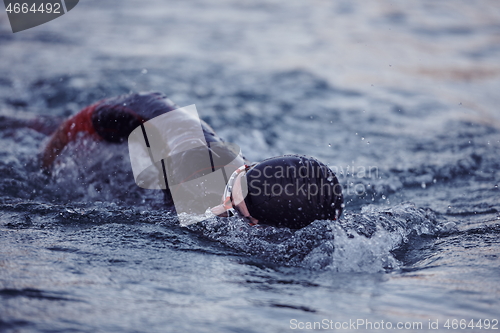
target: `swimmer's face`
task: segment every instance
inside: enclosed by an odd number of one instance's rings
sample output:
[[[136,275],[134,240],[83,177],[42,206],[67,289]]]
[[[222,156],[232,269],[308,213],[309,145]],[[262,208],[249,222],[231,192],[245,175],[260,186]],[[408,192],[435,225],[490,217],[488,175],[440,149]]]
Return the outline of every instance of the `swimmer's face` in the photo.
[[[258,220],[252,217],[249,212],[244,200],[243,190],[241,184],[244,172],[240,172],[235,178],[231,196],[230,199],[231,200],[230,205],[238,212],[240,216],[247,218],[252,224],[257,224]],[[222,217],[228,217],[227,204],[228,203],[224,204],[227,199],[223,195],[221,205],[215,207],[211,209],[213,214]]]

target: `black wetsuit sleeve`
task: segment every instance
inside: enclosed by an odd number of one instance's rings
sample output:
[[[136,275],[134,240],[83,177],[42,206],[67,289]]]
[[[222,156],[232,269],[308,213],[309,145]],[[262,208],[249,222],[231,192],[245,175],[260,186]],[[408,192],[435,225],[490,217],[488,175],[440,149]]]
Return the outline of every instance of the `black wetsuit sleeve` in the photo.
[[[96,132],[105,140],[111,142],[122,142],[127,139],[130,133],[141,124],[157,116],[175,109],[179,107],[161,93],[151,92],[153,93],[138,93],[120,96],[104,100],[98,105],[92,115],[92,124]]]
[[[124,141],[134,129],[141,125],[146,120],[141,117],[131,110],[117,106],[113,107],[111,106],[97,107],[92,116],[92,123],[95,130],[100,137],[107,141],[119,143]]]

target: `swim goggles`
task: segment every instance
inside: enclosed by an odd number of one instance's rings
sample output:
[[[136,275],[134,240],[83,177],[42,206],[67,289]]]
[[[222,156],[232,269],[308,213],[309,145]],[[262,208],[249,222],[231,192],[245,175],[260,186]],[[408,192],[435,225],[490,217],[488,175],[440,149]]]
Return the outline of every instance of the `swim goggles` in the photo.
[[[246,216],[241,213],[233,204],[233,190],[235,181],[239,174],[245,173],[257,163],[250,165],[244,165],[235,170],[230,177],[225,187],[223,196],[224,200],[223,205],[224,209],[227,211],[228,217],[234,216],[236,215],[248,221],[252,224],[256,224],[251,222],[250,215]]]

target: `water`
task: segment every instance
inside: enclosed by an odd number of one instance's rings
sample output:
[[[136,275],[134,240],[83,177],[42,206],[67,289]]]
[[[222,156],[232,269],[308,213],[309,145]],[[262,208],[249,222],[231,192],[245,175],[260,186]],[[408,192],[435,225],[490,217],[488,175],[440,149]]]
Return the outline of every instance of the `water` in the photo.
[[[500,207],[500,119],[498,115],[500,6],[494,1],[422,1],[258,2],[146,2],[120,1],[120,5],[85,0],[67,15],[48,24],[12,35],[5,14],[0,14],[0,268],[0,330],[8,332],[116,332],[287,332],[303,323],[330,320],[339,323],[354,321],[421,323],[424,331],[437,320],[441,331],[448,319],[500,319],[499,259]],[[196,104],[200,115],[227,141],[237,143],[251,161],[288,153],[310,154],[331,165],[346,190],[346,210],[340,221],[317,221],[296,233],[286,229],[250,227],[238,219],[210,219],[184,228],[162,205],[162,194],[140,189],[133,183],[126,146],[81,141],[64,154],[51,176],[41,173],[35,159],[46,134],[15,125],[44,114],[48,126],[101,98],[144,89],[163,91],[179,105]]]

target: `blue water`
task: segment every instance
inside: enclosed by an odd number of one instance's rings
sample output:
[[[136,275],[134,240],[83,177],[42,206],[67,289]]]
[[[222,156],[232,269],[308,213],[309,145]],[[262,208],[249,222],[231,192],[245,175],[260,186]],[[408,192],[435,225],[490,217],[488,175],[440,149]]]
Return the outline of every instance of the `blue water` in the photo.
[[[307,323],[365,321],[409,325],[407,331],[427,331],[438,320],[438,331],[452,331],[452,320],[500,320],[500,189],[500,118],[498,113],[500,8],[495,1],[425,1],[253,2],[153,1],[112,3],[82,0],[69,14],[42,26],[12,35],[5,13],[0,14],[0,305],[0,332],[274,332],[307,331]],[[237,143],[251,161],[288,153],[312,155],[334,168],[346,194],[345,215],[338,221],[318,221],[299,231],[269,227],[251,227],[236,218],[211,219],[181,228],[175,216],[162,207],[162,193],[139,189],[134,183],[126,146],[80,140],[63,153],[51,176],[41,172],[36,159],[47,135],[22,126],[27,120],[44,116],[49,125],[102,98],[135,91],[161,90],[179,105],[196,104],[200,116],[228,141]],[[358,330],[376,331],[362,324]],[[485,331],[469,327],[458,331]],[[350,326],[336,331],[352,331]]]

